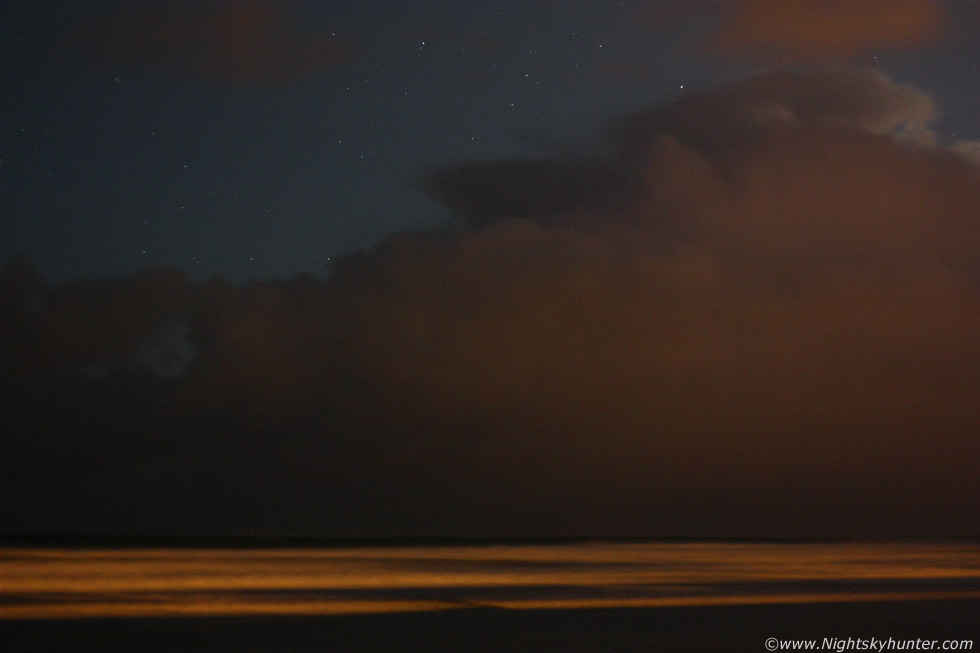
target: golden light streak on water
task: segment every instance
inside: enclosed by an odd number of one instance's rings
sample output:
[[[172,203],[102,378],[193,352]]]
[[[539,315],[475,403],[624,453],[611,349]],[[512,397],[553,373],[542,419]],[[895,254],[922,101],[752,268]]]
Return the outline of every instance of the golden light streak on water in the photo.
[[[673,606],[763,603],[980,598],[980,547],[974,545],[839,543],[799,544],[739,543],[589,543],[583,544],[236,550],[220,549],[162,549],[84,550],[9,548],[0,551],[0,617],[9,619],[77,617],[271,614],[343,614],[427,610],[480,606],[518,609]]]

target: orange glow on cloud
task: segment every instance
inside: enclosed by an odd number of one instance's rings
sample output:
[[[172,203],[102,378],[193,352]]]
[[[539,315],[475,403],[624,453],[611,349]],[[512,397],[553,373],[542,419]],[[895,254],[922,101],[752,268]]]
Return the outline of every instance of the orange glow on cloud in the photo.
[[[893,50],[914,47],[937,40],[941,35],[944,17],[944,6],[939,2],[904,1],[856,2],[817,0],[787,0],[775,2],[741,1],[732,8],[727,19],[715,37],[713,45],[724,53],[758,54],[801,59],[848,59],[873,49]]]

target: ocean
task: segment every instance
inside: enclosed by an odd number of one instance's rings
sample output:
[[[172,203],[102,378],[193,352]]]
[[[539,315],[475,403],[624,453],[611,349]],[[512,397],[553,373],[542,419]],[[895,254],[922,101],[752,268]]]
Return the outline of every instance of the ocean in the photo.
[[[877,614],[875,629],[898,632],[903,625],[959,631],[931,634],[940,637],[968,637],[972,619],[955,617],[959,610],[970,614],[980,603],[980,546],[973,543],[843,542],[577,541],[296,547],[101,547],[5,546],[0,553],[0,634],[17,642],[22,650],[43,650],[59,632],[73,641],[75,650],[89,641],[93,650],[113,648],[120,633],[130,633],[129,646],[148,628],[157,634],[142,649],[167,640],[186,649],[204,641],[215,650],[317,650],[316,642],[332,646],[330,638],[347,631],[340,644],[344,650],[385,650],[385,643],[412,641],[412,637],[387,640],[393,623],[430,638],[414,650],[452,650],[438,633],[455,633],[448,643],[473,648],[465,633],[505,638],[501,645],[513,648],[539,637],[535,624],[580,618],[593,619],[598,629],[581,635],[586,640],[599,636],[598,648],[616,649],[617,638],[641,631],[635,645],[663,640],[666,624],[643,630],[667,614],[682,615],[696,631],[738,613],[755,616],[756,624],[732,622],[733,632],[743,639],[765,625],[766,615],[781,611],[813,627],[806,614]],[[247,646],[231,645],[226,637],[243,630],[258,630]],[[305,633],[296,642],[283,635],[258,647],[267,631]],[[555,648],[542,639],[540,650],[570,650],[571,640]],[[510,641],[505,633],[523,620],[527,622]],[[566,634],[575,630],[553,625],[544,631]],[[610,628],[613,642],[601,640],[603,624]],[[628,623],[609,627],[609,619],[626,618]],[[727,635],[716,631],[716,644],[725,645]],[[363,630],[368,641],[350,637]]]

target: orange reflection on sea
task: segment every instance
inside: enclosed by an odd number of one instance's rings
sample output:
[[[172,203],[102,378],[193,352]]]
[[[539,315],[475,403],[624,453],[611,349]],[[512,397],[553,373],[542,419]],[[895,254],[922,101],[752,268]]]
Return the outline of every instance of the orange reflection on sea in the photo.
[[[93,549],[7,548],[0,551],[0,617],[11,619],[42,618],[204,615],[342,614],[446,609],[479,606],[518,609],[621,607],[962,598],[980,597],[980,547],[972,544],[926,543],[595,542],[591,543],[290,549]]]

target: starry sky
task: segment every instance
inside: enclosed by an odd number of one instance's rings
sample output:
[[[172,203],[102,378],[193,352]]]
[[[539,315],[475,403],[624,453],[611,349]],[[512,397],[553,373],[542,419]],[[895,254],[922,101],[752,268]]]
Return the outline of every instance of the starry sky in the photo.
[[[528,2],[243,2],[5,2],[0,8],[0,338],[0,507],[3,532],[76,534],[938,536],[980,535],[980,438],[980,54],[980,4],[972,2]]]
[[[838,18],[860,33],[798,34],[799,43],[769,44],[742,24],[758,17],[718,3],[490,3],[413,2],[397,3],[101,3],[89,2],[5,4],[2,28],[3,68],[2,259],[25,254],[45,279],[58,283],[81,278],[126,276],[144,267],[172,266],[200,281],[217,275],[235,282],[288,278],[302,271],[328,276],[330,257],[375,245],[397,231],[458,228],[458,215],[424,190],[423,177],[435,168],[503,158],[584,155],[604,146],[603,133],[618,117],[733,81],[784,62],[865,65],[927,90],[941,109],[934,130],[944,142],[980,139],[975,31],[964,27],[977,12],[972,3],[950,3],[943,12],[894,10],[893,33],[876,33],[874,26],[889,19],[856,11]],[[812,17],[789,17],[790,27],[774,25],[784,36],[813,22]]]

